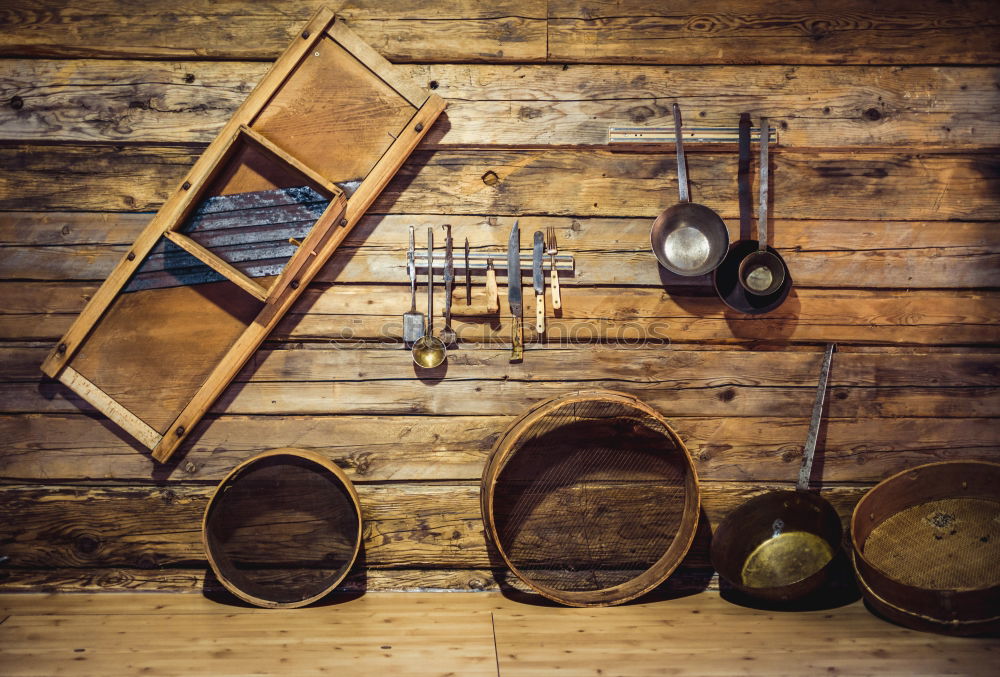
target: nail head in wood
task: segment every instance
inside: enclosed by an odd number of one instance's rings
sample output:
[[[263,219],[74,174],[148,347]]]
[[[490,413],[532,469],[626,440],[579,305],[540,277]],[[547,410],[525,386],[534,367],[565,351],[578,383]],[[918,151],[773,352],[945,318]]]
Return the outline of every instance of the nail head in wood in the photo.
[[[61,354],[64,354],[67,350],[67,344],[65,343],[60,343],[57,348],[57,352]]]
[[[175,430],[175,434],[178,436],[182,436],[185,434],[185,430],[184,426],[178,426]]]
[[[129,252],[127,256],[127,260],[131,261],[135,259],[136,257],[134,252]]]
[[[342,227],[346,227],[348,224],[348,220],[345,218],[341,218],[338,224]]]
[[[424,127],[423,123],[418,122],[415,126],[415,131],[420,132],[424,129]]]
[[[311,35],[310,31],[306,30],[302,32],[301,37],[304,39],[308,39]]]
[[[189,190],[191,186],[190,182],[186,181],[182,184],[182,189],[185,190]]]
[[[293,289],[298,289],[300,285],[299,281],[298,280],[294,280],[288,285]]]

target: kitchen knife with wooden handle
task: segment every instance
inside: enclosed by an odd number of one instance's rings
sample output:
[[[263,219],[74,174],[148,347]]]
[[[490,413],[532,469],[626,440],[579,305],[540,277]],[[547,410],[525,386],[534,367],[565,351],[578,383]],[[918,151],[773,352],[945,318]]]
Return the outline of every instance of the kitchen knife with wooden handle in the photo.
[[[545,320],[544,283],[543,260],[545,248],[544,236],[541,231],[534,232],[533,249],[533,285],[536,298],[536,332],[540,335],[545,334]]]
[[[507,273],[508,285],[508,299],[512,316],[512,331],[511,362],[520,362],[523,358],[523,330],[522,323],[523,305],[518,221],[515,221],[508,241],[508,269]]]

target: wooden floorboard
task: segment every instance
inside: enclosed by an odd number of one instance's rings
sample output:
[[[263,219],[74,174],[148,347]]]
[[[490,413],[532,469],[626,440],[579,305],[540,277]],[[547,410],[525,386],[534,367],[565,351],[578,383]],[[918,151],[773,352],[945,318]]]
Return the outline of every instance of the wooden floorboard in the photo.
[[[533,598],[511,599],[498,593],[373,593],[351,598],[333,598],[301,610],[262,610],[211,600],[199,594],[29,594],[0,596],[0,616],[10,616],[0,626],[0,664],[7,676],[177,674],[222,676],[253,674],[321,675],[553,675],[776,675],[823,674],[992,675],[1000,645],[998,638],[952,638],[906,630],[871,615],[860,601],[827,610],[779,613],[736,606],[712,591],[695,595],[600,609],[568,609],[538,603]]]

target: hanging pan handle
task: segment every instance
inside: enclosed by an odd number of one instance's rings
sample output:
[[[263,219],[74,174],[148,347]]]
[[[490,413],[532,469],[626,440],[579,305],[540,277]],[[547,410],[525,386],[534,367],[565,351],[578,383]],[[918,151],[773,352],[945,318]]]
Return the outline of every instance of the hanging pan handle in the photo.
[[[765,117],[760,121],[760,166],[758,226],[758,250],[764,252],[767,248],[768,193],[769,175],[769,142],[770,134],[769,119]]]
[[[821,369],[820,377],[812,412],[812,416],[804,449],[804,453],[797,483],[797,489],[801,491],[808,490],[819,430],[822,419],[823,408],[832,361],[832,357],[836,344],[831,343],[827,345]]]
[[[677,164],[679,196],[680,202],[689,202],[690,199],[686,163],[683,146],[681,115],[679,105],[675,102],[672,107],[674,120]]]

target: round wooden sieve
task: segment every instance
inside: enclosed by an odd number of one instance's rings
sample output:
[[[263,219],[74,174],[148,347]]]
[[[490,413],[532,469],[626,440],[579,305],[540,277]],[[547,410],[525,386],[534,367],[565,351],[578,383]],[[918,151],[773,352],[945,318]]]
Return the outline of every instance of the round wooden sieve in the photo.
[[[328,459],[314,452],[296,449],[278,449],[262,453],[238,465],[218,486],[205,511],[202,532],[206,556],[215,574],[227,589],[244,601],[263,607],[299,607],[318,600],[333,590],[347,575],[360,550],[362,533],[360,505],[353,486],[342,470]]]
[[[482,478],[481,505],[487,534],[510,570],[533,590],[554,601],[571,606],[604,606],[629,601],[662,583],[675,570],[693,542],[700,506],[700,493],[695,469],[685,445],[660,414],[630,395],[601,390],[579,392],[540,403],[516,420],[496,442]]]
[[[1000,631],[1000,464],[977,461],[950,461],[924,465],[896,474],[877,485],[859,501],[851,518],[851,535],[854,563],[864,597],[880,614],[907,627],[953,634],[977,634]]]

